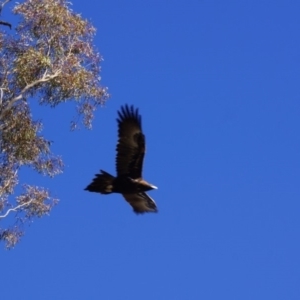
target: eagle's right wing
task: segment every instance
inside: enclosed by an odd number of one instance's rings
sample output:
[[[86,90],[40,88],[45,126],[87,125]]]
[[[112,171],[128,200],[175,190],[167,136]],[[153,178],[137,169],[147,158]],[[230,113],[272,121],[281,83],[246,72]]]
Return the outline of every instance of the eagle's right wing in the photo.
[[[156,212],[158,211],[154,200],[144,192],[139,192],[141,193],[129,194],[122,194],[126,201],[132,206],[135,213],[140,214],[138,213],[152,212]]]
[[[138,110],[131,106],[126,105],[121,107],[121,109],[118,113],[119,118],[117,119],[118,125],[118,138],[116,162],[117,175],[120,176],[125,175],[135,179],[141,178],[142,174],[143,160],[145,152],[145,137],[142,131],[141,124],[141,117],[138,112]]]

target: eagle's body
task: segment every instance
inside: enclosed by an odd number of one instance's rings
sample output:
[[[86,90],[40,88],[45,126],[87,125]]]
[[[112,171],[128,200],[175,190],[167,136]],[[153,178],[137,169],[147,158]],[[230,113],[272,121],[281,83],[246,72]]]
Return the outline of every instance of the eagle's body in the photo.
[[[103,194],[117,193],[121,193],[125,199],[133,208],[134,212],[138,213],[151,212],[157,212],[157,208],[153,199],[148,196],[145,192],[157,188],[142,179],[142,168],[145,151],[145,137],[142,131],[141,124],[141,117],[138,113],[138,110],[126,105],[122,107],[118,113],[119,117],[117,120],[118,124],[118,138],[116,162],[117,176],[115,177],[106,172],[101,169],[101,174],[97,174],[90,185],[87,186],[85,190],[96,192]]]

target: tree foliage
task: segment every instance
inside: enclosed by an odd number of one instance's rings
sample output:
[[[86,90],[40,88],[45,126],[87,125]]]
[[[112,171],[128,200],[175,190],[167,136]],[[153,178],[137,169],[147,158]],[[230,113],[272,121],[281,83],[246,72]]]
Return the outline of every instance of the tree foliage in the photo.
[[[54,107],[62,102],[73,101],[77,102],[77,119],[71,123],[73,129],[81,120],[86,127],[90,128],[93,116],[94,110],[105,102],[108,96],[107,89],[101,86],[99,77],[101,57],[93,45],[95,29],[89,22],[73,12],[65,0],[27,0],[22,3],[14,5],[13,12],[17,17],[19,22],[16,28],[9,30],[10,23],[6,20],[0,22],[0,190],[0,224],[8,216],[14,214],[13,223],[6,228],[0,227],[0,240],[5,241],[7,249],[13,247],[23,234],[23,224],[29,222],[35,217],[41,217],[49,213],[58,200],[51,197],[50,193],[45,188],[33,186],[19,182],[18,175],[21,167],[27,166],[41,174],[52,177],[62,172],[63,163],[60,157],[55,155],[51,152],[51,143],[42,134],[42,123],[32,119],[29,101],[37,101],[41,104]],[[20,184],[24,190],[18,194],[17,189]],[[1,9],[8,1],[2,2]]]

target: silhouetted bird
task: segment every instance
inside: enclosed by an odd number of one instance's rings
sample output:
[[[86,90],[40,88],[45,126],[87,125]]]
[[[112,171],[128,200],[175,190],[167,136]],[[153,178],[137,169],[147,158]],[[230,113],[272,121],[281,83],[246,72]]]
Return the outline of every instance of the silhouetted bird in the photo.
[[[132,106],[124,105],[118,112],[118,141],[116,149],[117,153],[116,158],[116,166],[117,176],[115,177],[100,169],[101,174],[96,174],[91,184],[90,184],[84,189],[93,192],[97,192],[103,194],[119,193],[122,194],[126,201],[132,206],[135,213],[153,212],[157,212],[155,201],[144,192],[158,188],[142,179],[142,174],[143,160],[145,153],[145,137],[142,131],[141,124],[141,117],[136,109]]]

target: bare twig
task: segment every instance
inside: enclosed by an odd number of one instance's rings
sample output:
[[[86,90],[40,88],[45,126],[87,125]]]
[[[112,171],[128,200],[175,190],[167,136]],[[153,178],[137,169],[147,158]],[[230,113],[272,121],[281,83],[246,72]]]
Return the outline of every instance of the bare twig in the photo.
[[[4,7],[7,3],[11,1],[12,0],[7,0],[3,2],[0,6],[0,15]]]
[[[11,30],[12,26],[10,23],[4,21],[0,21],[0,25],[4,25],[9,27]]]
[[[2,92],[6,89],[4,88],[0,88],[0,106],[2,103],[4,93]]]
[[[3,218],[7,217],[10,212],[16,211],[23,207],[28,205],[31,204],[32,201],[33,203],[34,199],[31,199],[31,200],[25,203],[19,205],[13,208],[9,209],[8,210],[4,215],[0,215],[0,219]]]
[[[1,14],[3,9],[6,4],[12,0],[7,0],[3,2],[0,6],[0,16]],[[9,22],[1,21],[0,20],[0,25],[4,25],[10,27],[11,30],[12,26]]]

